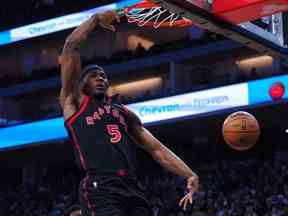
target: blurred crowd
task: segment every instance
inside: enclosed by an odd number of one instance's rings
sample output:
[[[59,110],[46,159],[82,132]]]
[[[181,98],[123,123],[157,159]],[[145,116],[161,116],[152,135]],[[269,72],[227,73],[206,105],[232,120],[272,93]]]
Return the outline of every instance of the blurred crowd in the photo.
[[[184,195],[185,187],[185,180],[164,171],[159,172],[156,174],[148,174],[140,178],[143,185],[146,189],[147,195],[153,206],[154,216],[264,216],[283,216],[288,215],[288,166],[287,162],[278,160],[274,161],[265,161],[247,160],[245,161],[223,161],[215,163],[204,164],[194,167],[201,179],[201,186],[199,190],[195,195],[193,204],[185,211],[181,210],[178,205],[179,199]],[[62,175],[57,176],[44,176],[39,182],[34,185],[30,184],[29,181],[15,187],[7,186],[9,185],[2,186],[0,194],[1,215],[26,216],[58,216],[63,215],[66,210],[77,203],[77,189],[80,178],[76,173],[70,171],[65,173],[63,169]]]
[[[40,179],[36,183],[31,180],[27,179],[23,181],[23,183],[16,186],[6,185],[1,184],[0,201],[0,215],[10,216],[62,216],[65,210],[75,203],[77,202],[77,192],[78,180],[74,173],[65,172],[65,175],[61,176],[54,176],[52,175],[44,176]]]
[[[193,205],[186,211],[180,211],[177,202],[183,194],[184,182],[180,183],[175,177],[169,176],[154,178],[149,177],[147,188],[150,193],[151,198],[154,208],[155,215],[164,216],[164,215],[171,216],[175,215],[180,216],[190,215],[197,216],[281,216],[288,215],[288,186],[287,181],[288,175],[287,166],[287,162],[279,161],[261,162],[252,160],[250,161],[240,161],[236,162],[228,161],[215,164],[209,164],[199,167],[198,172],[201,178],[201,187],[195,197]]]

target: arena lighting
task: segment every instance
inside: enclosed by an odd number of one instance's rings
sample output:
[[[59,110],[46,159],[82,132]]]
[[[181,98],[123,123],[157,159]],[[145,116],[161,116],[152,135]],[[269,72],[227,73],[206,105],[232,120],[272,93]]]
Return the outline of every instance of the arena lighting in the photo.
[[[260,105],[264,103],[272,103],[273,100],[269,94],[269,90],[273,83],[281,82],[287,90],[288,87],[288,75],[283,75],[249,82],[201,91],[184,94],[132,104],[128,104],[128,108],[135,112],[145,124],[152,123],[156,123],[163,120],[179,119],[190,116],[196,116],[200,114],[204,114],[227,109],[241,107],[249,105]],[[0,129],[0,150],[4,150],[8,148],[14,148],[29,144],[38,144],[55,140],[67,139],[67,134],[64,125],[63,117],[19,125]],[[288,99],[288,91],[286,91],[282,98],[283,99]]]
[[[130,96],[137,95],[142,93],[146,91],[152,91],[158,88],[160,88],[163,82],[162,78],[160,77],[151,77],[153,78],[148,78],[146,79],[129,82],[117,85],[111,87],[114,95],[114,93],[117,93],[123,95]],[[131,89],[133,89],[133,92],[131,92]]]
[[[288,129],[287,130],[286,128],[285,133],[288,133]]]
[[[270,56],[263,55],[265,56],[261,56],[249,58],[237,61],[236,62],[240,69],[245,70],[245,68],[249,68],[266,67],[271,66],[273,63],[273,58]]]
[[[94,14],[109,10],[120,10],[124,8],[139,2],[139,0],[121,0],[123,1],[102,6],[81,12],[63,16],[31,24],[16,28],[0,32],[0,45],[8,44],[27,39],[36,37],[60,31],[69,29],[77,26],[88,19]]]
[[[128,49],[134,51],[136,50],[139,45],[141,45],[145,50],[149,50],[155,43],[154,42],[143,37],[141,37],[137,35],[129,35],[127,41],[128,39]]]

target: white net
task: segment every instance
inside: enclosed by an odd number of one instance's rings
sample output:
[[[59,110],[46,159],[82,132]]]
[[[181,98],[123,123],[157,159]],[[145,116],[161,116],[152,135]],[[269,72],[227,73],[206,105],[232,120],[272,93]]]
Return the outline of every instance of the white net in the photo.
[[[182,17],[180,15],[173,13],[169,12],[169,10],[161,7],[154,7],[150,8],[137,8],[133,9],[126,14],[129,23],[135,23],[139,26],[141,27],[151,25],[156,29],[164,25],[170,27],[174,26],[175,21]]]

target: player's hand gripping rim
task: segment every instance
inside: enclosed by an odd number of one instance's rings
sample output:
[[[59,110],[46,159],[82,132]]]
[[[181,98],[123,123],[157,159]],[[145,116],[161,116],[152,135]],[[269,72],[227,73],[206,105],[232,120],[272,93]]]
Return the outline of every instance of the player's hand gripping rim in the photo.
[[[105,29],[109,30],[113,32],[117,31],[116,30],[115,26],[113,24],[116,20],[119,24],[120,20],[120,18],[116,12],[117,11],[107,11],[101,14],[97,14],[97,18],[100,26]]]
[[[187,208],[188,204],[192,204],[193,202],[193,194],[198,190],[199,186],[199,178],[196,174],[192,174],[194,175],[190,177],[187,179],[187,194],[180,200],[179,205],[179,206],[183,208],[184,212]]]

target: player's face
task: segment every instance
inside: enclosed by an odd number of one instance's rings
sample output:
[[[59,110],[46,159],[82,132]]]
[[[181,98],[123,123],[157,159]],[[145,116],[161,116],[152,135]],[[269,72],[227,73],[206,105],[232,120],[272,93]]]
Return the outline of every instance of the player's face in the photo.
[[[101,70],[96,70],[98,71],[93,71],[89,73],[85,79],[86,83],[85,88],[85,90],[89,96],[96,97],[102,97],[105,95],[108,88],[108,80],[107,76],[105,72]]]

